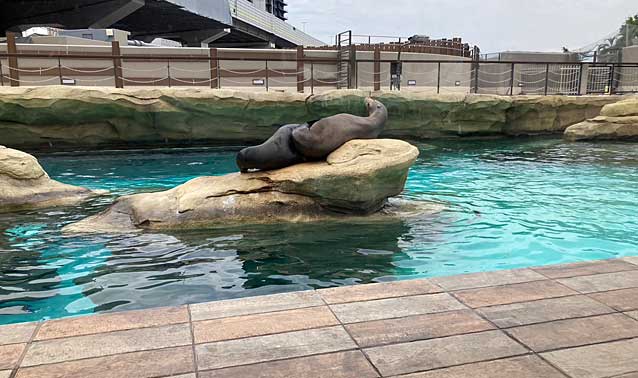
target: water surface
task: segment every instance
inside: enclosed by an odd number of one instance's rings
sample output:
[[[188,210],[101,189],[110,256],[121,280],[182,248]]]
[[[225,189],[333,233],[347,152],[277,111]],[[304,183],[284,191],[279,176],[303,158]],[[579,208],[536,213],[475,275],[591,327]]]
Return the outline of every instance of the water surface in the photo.
[[[445,205],[445,210],[435,215],[409,220],[390,219],[382,222],[335,222],[222,227],[210,230],[106,236],[66,236],[59,233],[62,226],[104,209],[118,195],[166,189],[201,175],[219,175],[235,171],[234,149],[168,150],[42,155],[39,160],[52,177],[70,184],[110,190],[112,194],[75,207],[6,214],[0,214],[0,324],[36,320],[105,311],[144,308],[317,288],[608,258],[638,254],[638,150],[634,144],[610,143],[568,143],[551,139],[506,139],[483,141],[442,141],[419,145],[422,154],[410,173],[404,197],[420,201],[433,201]]]

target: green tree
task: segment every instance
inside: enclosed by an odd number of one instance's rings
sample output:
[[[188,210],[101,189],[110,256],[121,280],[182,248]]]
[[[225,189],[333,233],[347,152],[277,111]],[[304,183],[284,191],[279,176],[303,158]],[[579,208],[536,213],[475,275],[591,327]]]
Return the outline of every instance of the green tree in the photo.
[[[598,57],[598,61],[605,62],[615,62],[620,60],[622,49],[629,46],[638,45],[638,14],[628,17],[620,27],[615,35],[607,39],[599,45],[597,47],[596,52]]]

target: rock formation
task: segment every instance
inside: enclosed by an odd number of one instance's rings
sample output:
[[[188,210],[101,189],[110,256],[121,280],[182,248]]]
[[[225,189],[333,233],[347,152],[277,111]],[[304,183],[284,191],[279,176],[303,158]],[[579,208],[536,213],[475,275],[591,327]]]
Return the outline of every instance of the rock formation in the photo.
[[[403,189],[409,168],[418,157],[418,149],[404,141],[386,139],[351,140],[329,155],[325,161],[303,163],[277,170],[248,173],[234,173],[223,176],[197,178],[167,191],[137,194],[121,197],[106,211],[69,226],[64,231],[73,232],[123,232],[141,229],[205,228],[213,225],[234,222],[258,223],[284,221],[310,221],[331,218],[366,215],[379,211],[386,203],[387,198],[398,195]]]
[[[230,144],[245,144],[266,140],[280,125],[306,122],[339,113],[349,113],[361,116],[366,114],[364,100],[371,92],[354,90],[335,90],[318,95],[272,92],[266,93],[196,88],[135,88],[125,89],[58,86],[4,88],[0,90],[0,132],[3,144],[15,148],[71,149],[97,146],[178,145],[203,143]],[[406,138],[410,139],[481,135],[491,136],[506,135],[562,133],[566,127],[598,115],[603,105],[619,101],[622,96],[506,96],[447,94],[436,95],[408,91],[372,92],[372,97],[387,105],[389,118],[381,137]]]
[[[24,152],[0,146],[0,212],[66,205],[77,203],[97,194],[99,194],[88,189],[61,183],[50,178],[40,165],[35,157]]]
[[[566,129],[564,133],[565,139],[573,141],[586,140],[638,140],[638,98],[633,97],[613,104],[605,105],[601,111],[600,116],[595,117],[571,126]]]

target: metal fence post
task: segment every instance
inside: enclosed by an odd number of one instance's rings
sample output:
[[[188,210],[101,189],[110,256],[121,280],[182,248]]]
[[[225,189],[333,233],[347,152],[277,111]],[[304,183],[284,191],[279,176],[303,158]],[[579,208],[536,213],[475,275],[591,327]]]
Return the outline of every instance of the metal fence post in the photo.
[[[2,60],[0,60],[0,86],[4,86],[4,75],[3,71]]]
[[[210,88],[219,88],[218,71],[219,64],[217,58],[217,48],[210,48],[209,52],[210,80]]]
[[[114,76],[115,84],[116,88],[123,88],[123,83],[121,63],[119,41],[112,41],[112,53],[114,69]]]
[[[18,69],[18,60],[17,56],[13,55],[8,57],[8,63],[10,84],[12,87],[16,87],[20,85],[19,73]],[[6,33],[7,50],[8,54],[17,54],[17,48],[14,33]]]
[[[511,67],[510,82],[510,96],[513,96],[514,81],[515,75],[514,77],[515,67],[515,63],[511,63]]]
[[[381,82],[380,75],[380,50],[377,46],[374,51],[374,66],[373,73],[374,71],[373,80],[373,87],[374,91],[379,91],[380,89],[380,80]]]
[[[439,60],[437,67],[437,94],[441,93],[440,92],[440,86],[441,68],[441,63]]]
[[[297,82],[297,92],[302,93],[304,92],[305,81],[304,78],[305,74],[304,69],[304,50],[303,46],[297,46],[297,53],[296,57],[297,61],[297,74],[296,78]]]
[[[265,60],[265,81],[266,91],[269,91],[269,73],[268,64],[268,60]]]
[[[61,64],[61,60],[59,56],[58,58],[58,72],[60,85],[63,85],[62,69]]]
[[[170,58],[168,58],[167,61],[167,70],[168,86],[170,89],[171,85],[171,81],[170,66]]]
[[[545,78],[544,95],[546,96],[548,93],[548,83],[549,75],[548,77],[549,71],[549,63],[547,63],[546,66]]]
[[[577,95],[581,95],[582,91],[582,81],[584,68],[582,62],[579,66],[579,73],[578,84],[578,88]]]
[[[310,79],[311,87],[311,94],[314,94],[314,63],[315,62],[311,61],[311,81]]]
[[[475,76],[474,93],[477,94],[478,94],[478,89],[479,83],[478,85],[479,79],[479,75],[480,69],[478,61],[478,59],[475,64]]]
[[[614,90],[613,89],[614,80],[615,72],[615,67],[616,65],[612,63],[611,70],[610,69],[609,87],[609,95],[612,95]]]

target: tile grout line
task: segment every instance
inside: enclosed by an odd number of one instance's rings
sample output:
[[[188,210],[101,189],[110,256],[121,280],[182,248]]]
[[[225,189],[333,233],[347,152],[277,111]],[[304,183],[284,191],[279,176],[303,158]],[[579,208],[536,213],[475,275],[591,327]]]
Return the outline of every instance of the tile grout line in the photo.
[[[519,325],[499,327],[499,329],[506,330],[512,330],[516,328],[521,328],[530,326],[534,326],[548,324],[556,322],[571,320],[575,320],[592,318],[597,317],[622,313],[612,309],[610,310],[612,311],[603,313],[588,315],[568,317],[569,318],[560,318],[551,320],[547,320],[539,322],[529,323]]]
[[[49,363],[42,363],[34,365],[26,366],[20,366],[25,369],[45,366],[62,364],[70,362],[82,361],[94,359],[126,355],[137,353],[149,352],[166,350],[180,348],[188,347],[188,344],[184,344],[182,345],[171,346],[158,348],[139,350],[117,353],[88,357],[79,358],[53,362]]]
[[[275,362],[289,361],[291,360],[310,357],[314,357],[327,355],[346,352],[356,351],[360,350],[357,348],[351,348],[342,350],[332,351],[317,353],[313,353],[305,355],[279,358],[272,360],[260,361],[247,363],[243,363],[239,365],[235,365],[227,366],[205,369],[200,370],[199,373],[228,369],[251,366]]]
[[[217,317],[202,319],[198,319],[190,320],[194,323],[198,323],[202,322],[219,320],[247,316],[262,315],[274,313],[279,313],[287,311],[306,309],[310,308],[314,308],[323,306],[323,304],[313,304],[313,305],[298,307],[294,307],[276,310],[270,311],[243,314]],[[204,302],[189,304],[189,309],[191,305],[208,304],[217,303],[214,301],[211,302]],[[224,300],[220,300],[222,301],[217,302],[224,302]]]
[[[483,317],[481,313],[473,309],[472,309],[480,317],[494,325],[511,339],[524,347],[532,352],[532,354],[536,356],[549,365],[567,377],[573,377],[561,368],[545,358],[541,353],[549,352],[550,351],[541,352],[537,352],[528,347],[521,342],[517,339],[510,335],[506,330],[512,328],[503,328],[499,327],[488,319]],[[594,300],[604,306],[612,310],[613,312],[606,314],[601,315],[606,315],[618,313],[616,310],[590,297],[586,294],[582,294],[579,294]],[[570,347],[558,348],[552,351],[564,350],[575,348],[581,346]],[[557,280],[549,278],[549,280],[554,282],[562,286],[565,286],[555,281]],[[465,305],[465,303],[451,293],[449,294],[453,296],[458,300]],[[602,342],[597,344],[602,344],[610,342],[618,341],[620,340],[614,340],[612,341]],[[567,319],[560,319],[563,320],[569,320]],[[552,297],[547,299],[553,299]],[[557,297],[560,298],[565,298],[563,297]]]
[[[330,306],[320,294],[318,295],[325,304],[328,309],[339,323],[344,330],[348,335],[353,342],[357,347],[357,349],[364,357],[368,362],[378,376],[379,377],[383,377],[383,376],[375,364],[371,361],[369,357],[361,347],[357,341],[352,335],[347,328],[345,324],[341,320],[334,312]]]
[[[536,356],[546,363],[550,366],[557,370],[561,374],[562,374],[566,377],[571,378],[571,376],[553,364],[550,363],[543,358],[537,353],[528,347],[518,340],[514,338],[510,335],[504,330],[499,327],[490,320],[474,309],[470,307],[460,299],[456,297],[453,293],[448,293],[456,299],[475,313],[479,317],[493,326],[511,340],[525,349],[529,351],[529,354]]]
[[[193,365],[195,376],[195,378],[199,378],[198,360],[195,348],[195,340],[194,329],[192,320],[191,316],[190,305],[187,305],[186,308],[188,316],[188,321],[191,338],[191,349],[193,356]]]
[[[628,337],[624,337],[617,339],[602,341],[593,342],[584,344],[576,345],[565,347],[556,348],[545,350],[538,352],[534,352],[538,354],[556,352],[566,350],[592,346],[613,343],[621,341],[624,341],[638,339],[638,336],[630,336]]]
[[[183,322],[169,323],[163,324],[159,324],[147,326],[130,328],[121,329],[117,329],[104,332],[99,332],[83,334],[71,335],[51,338],[34,340],[32,341],[36,342],[44,342],[60,340],[77,338],[82,337],[102,335],[107,335],[119,332],[125,332],[137,330],[144,330],[155,329],[170,326],[174,326],[179,325],[188,324],[188,320]],[[44,320],[43,324],[47,322]]]
[[[20,357],[16,363],[10,374],[9,378],[13,378],[17,375],[18,371],[21,367],[23,361],[26,356],[29,349],[35,337],[39,331],[43,323],[44,322],[38,322],[35,329],[34,329],[32,334],[27,342],[23,351]]]

